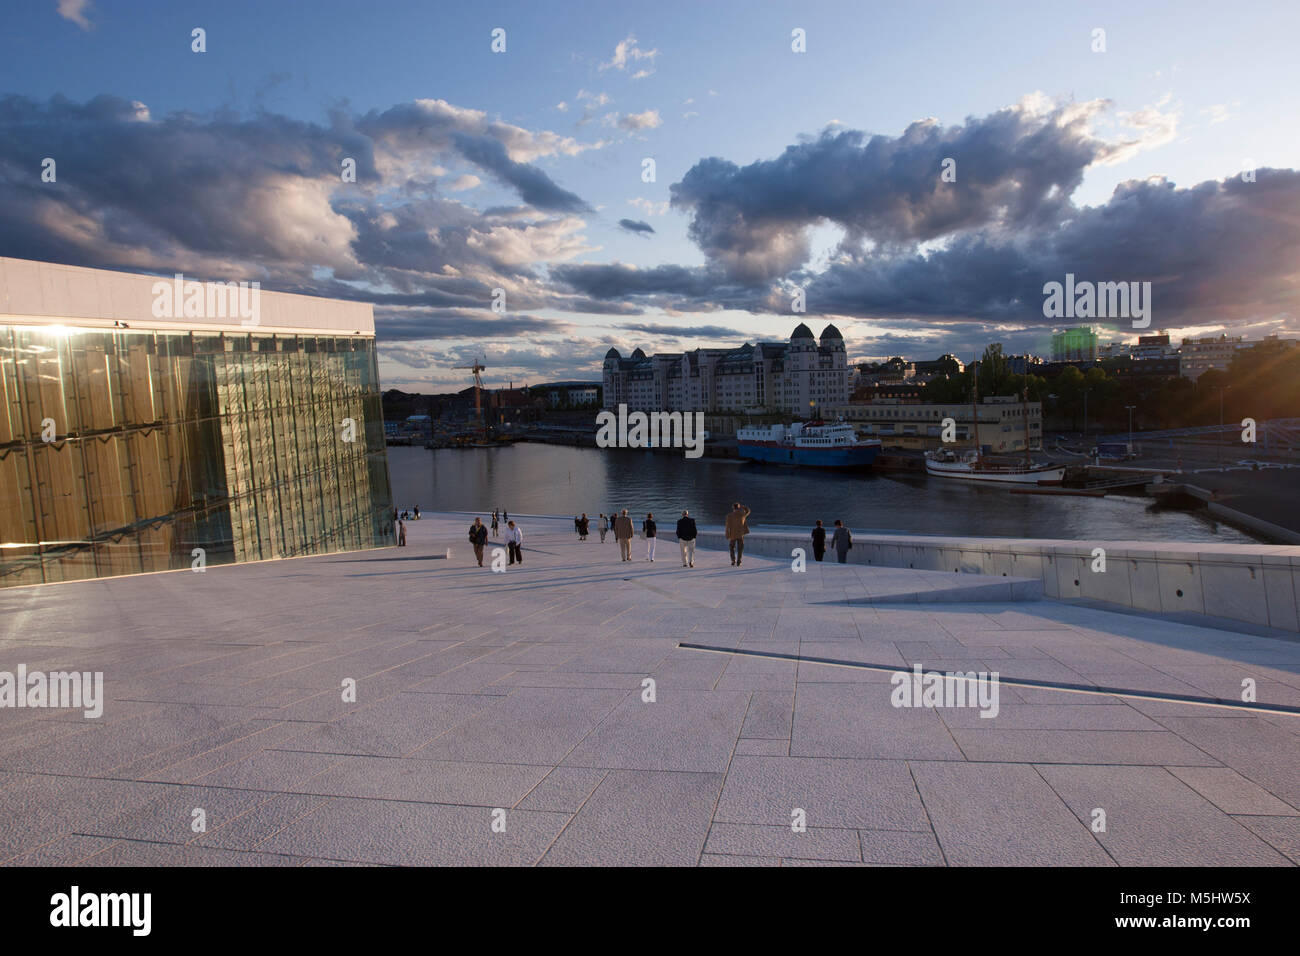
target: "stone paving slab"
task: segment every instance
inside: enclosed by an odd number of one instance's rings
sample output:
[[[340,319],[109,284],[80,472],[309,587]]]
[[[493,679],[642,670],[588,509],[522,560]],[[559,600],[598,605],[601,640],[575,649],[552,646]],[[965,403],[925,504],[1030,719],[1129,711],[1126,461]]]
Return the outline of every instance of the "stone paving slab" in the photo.
[[[1249,676],[1262,702],[1300,704],[1300,643],[1035,598],[1009,579],[813,562],[796,574],[789,560],[750,555],[737,570],[722,551],[698,550],[695,569],[681,567],[670,535],[655,562],[618,562],[614,543],[578,542],[569,519],[523,518],[526,563],[498,573],[476,566],[464,538],[466,516],[431,515],[408,525],[409,547],[0,591],[0,667],[104,672],[104,716],[89,720],[74,710],[0,708],[0,864],[7,865],[1118,865],[1292,865],[1300,863],[1300,718],[1002,685],[996,718],[966,707],[895,708],[893,670],[990,671],[1013,677],[1235,698]],[[883,671],[733,654],[733,649],[883,666]],[[1106,832],[1089,827],[1096,807],[1107,810]],[[682,642],[719,647],[721,654],[679,648]],[[192,829],[195,808],[206,811],[206,830]],[[803,810],[807,829],[791,828],[793,810]]]

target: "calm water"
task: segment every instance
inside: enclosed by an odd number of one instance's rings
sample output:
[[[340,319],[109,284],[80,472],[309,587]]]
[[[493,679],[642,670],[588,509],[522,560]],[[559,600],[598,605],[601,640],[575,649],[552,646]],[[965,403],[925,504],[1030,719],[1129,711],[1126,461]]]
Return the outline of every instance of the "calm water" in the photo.
[[[626,507],[638,520],[653,511],[661,527],[672,525],[685,507],[704,525],[720,524],[734,500],[752,507],[751,527],[810,527],[818,517],[829,527],[837,517],[854,530],[979,536],[1246,543],[1256,539],[1208,517],[1169,510],[1156,511],[1148,498],[1120,496],[1097,498],[1014,495],[1000,489],[917,475],[839,474],[679,457],[632,450],[605,450],[523,443],[502,448],[429,451],[418,447],[390,447],[388,451],[394,500],[400,506],[432,511],[480,511],[486,516],[495,506],[518,514],[596,514]]]

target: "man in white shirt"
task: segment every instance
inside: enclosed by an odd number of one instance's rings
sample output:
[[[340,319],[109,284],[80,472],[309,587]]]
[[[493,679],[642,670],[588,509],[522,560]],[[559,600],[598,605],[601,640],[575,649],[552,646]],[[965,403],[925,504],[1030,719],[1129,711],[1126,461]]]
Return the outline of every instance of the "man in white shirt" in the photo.
[[[506,539],[509,556],[509,564],[522,563],[522,544],[523,538],[522,529],[513,521],[507,521]]]

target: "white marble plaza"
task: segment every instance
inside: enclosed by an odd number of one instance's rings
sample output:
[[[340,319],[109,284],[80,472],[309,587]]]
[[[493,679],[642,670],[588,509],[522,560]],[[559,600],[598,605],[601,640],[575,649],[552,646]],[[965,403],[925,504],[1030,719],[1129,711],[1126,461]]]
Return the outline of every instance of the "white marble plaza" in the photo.
[[[0,669],[103,671],[107,693],[100,719],[67,710],[0,708],[0,862],[10,865],[639,864],[704,865],[908,864],[1293,865],[1300,861],[1300,718],[1002,686],[999,715],[987,720],[975,709],[893,708],[890,673],[684,649],[679,642],[937,670],[994,671],[1012,677],[1240,699],[1242,679],[1255,680],[1259,701],[1300,706],[1300,642],[1043,600],[1024,579],[809,562],[806,573],[792,573],[790,559],[749,554],[738,570],[721,550],[699,550],[695,569],[683,569],[672,534],[661,539],[652,565],[638,537],[630,564],[619,562],[614,540],[578,542],[570,519],[523,518],[525,563],[498,574],[475,565],[464,533],[470,518],[455,514],[411,522],[405,548],[0,591]],[[645,679],[654,679],[655,702],[642,701]],[[806,831],[792,831],[794,811],[804,811]],[[356,681],[356,702],[343,700],[346,680]],[[1105,811],[1106,831],[1092,830],[1096,809]]]

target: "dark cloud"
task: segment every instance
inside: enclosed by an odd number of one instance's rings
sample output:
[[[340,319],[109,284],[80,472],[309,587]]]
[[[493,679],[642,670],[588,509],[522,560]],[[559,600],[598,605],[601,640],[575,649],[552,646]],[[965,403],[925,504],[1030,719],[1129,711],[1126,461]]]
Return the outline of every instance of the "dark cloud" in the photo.
[[[883,318],[962,317],[1037,325],[1061,324],[1042,315],[1043,285],[1073,273],[1078,281],[1152,281],[1152,327],[1204,321],[1236,321],[1248,316],[1296,310],[1294,275],[1300,256],[1300,171],[1260,169],[1254,182],[1242,182],[1238,176],[1181,190],[1165,181],[1124,182],[1105,205],[1081,209],[1060,226],[1009,236],[984,231],[957,237],[941,250],[890,257],[861,256],[832,266],[811,280],[806,293],[809,311]]]
[[[566,331],[570,326],[563,322],[526,315],[456,314],[414,311],[397,313],[376,308],[376,340],[382,343],[387,342],[461,338],[509,338],[532,333],[554,333]]]
[[[736,338],[744,338],[745,333],[729,327],[711,325],[697,326],[678,326],[656,323],[622,323],[617,328],[661,336],[683,338],[709,338],[713,339]]]
[[[651,225],[646,222],[624,218],[619,220],[619,226],[628,231],[639,234],[654,234],[655,231]]]
[[[453,137],[453,142],[462,156],[499,180],[515,188],[525,202],[539,209],[563,212],[590,212],[588,204],[575,194],[565,190],[556,185],[545,172],[531,165],[513,161],[507,154],[505,146],[495,140],[457,132]]]

